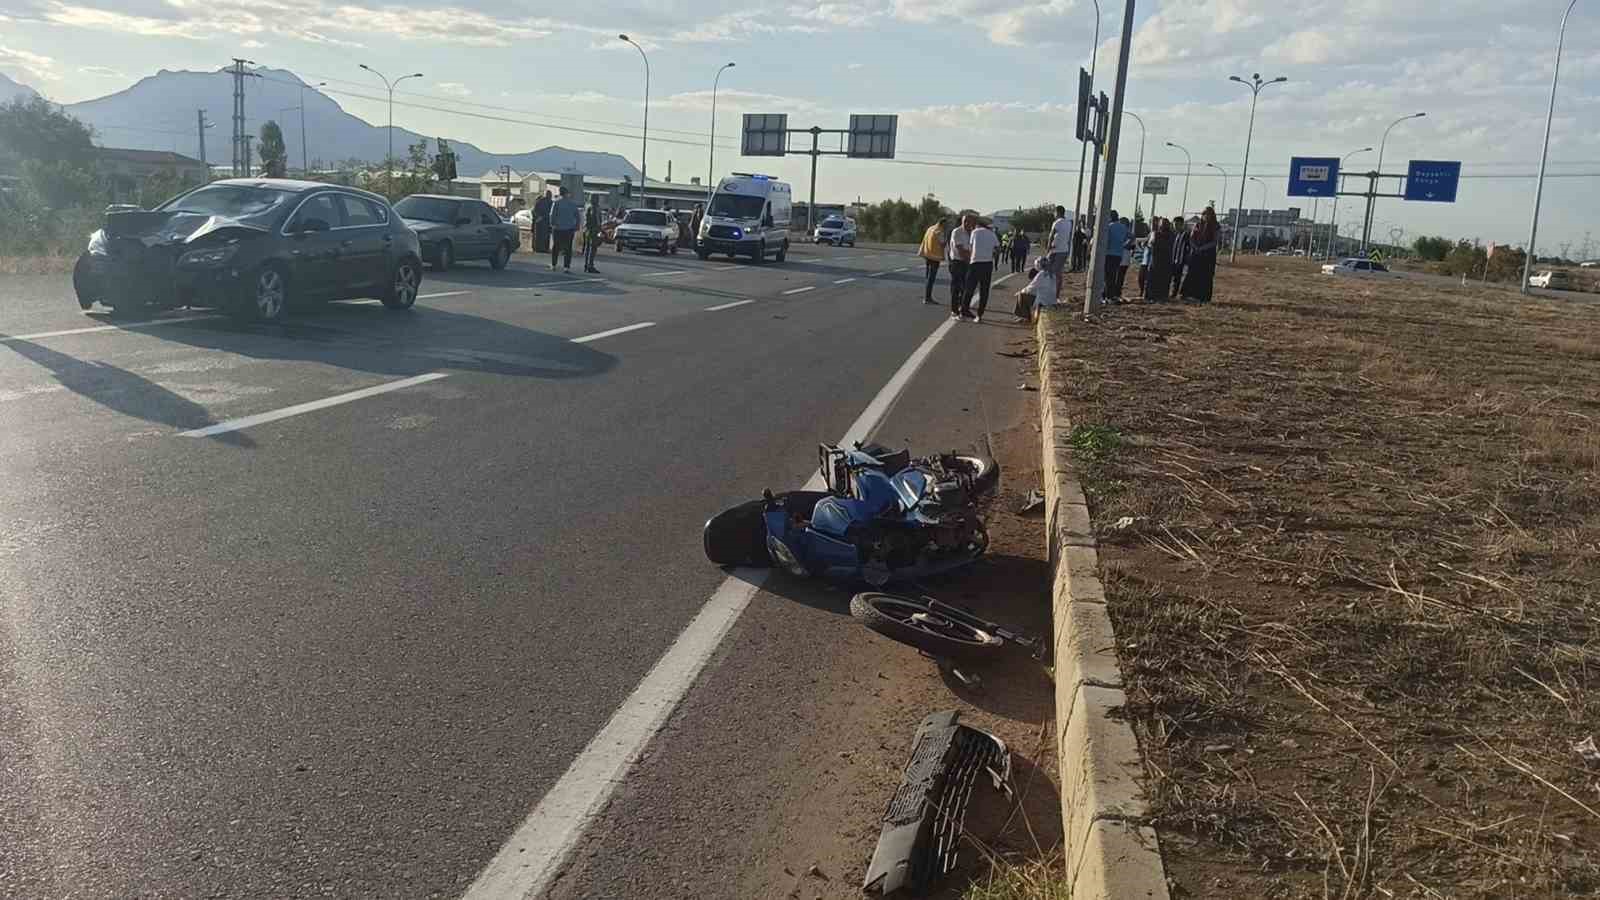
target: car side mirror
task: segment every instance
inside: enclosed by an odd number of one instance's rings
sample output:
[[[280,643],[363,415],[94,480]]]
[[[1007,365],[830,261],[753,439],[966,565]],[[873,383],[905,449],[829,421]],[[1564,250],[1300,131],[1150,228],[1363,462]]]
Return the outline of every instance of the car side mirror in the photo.
[[[773,217],[770,215],[766,215],[763,219],[762,223],[764,227],[773,227],[774,223]]]

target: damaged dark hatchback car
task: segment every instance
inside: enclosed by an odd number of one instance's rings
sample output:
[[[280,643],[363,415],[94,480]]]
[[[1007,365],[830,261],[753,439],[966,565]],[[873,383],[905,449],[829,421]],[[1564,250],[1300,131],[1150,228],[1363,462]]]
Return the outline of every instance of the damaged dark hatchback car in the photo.
[[[214,307],[251,321],[277,321],[291,305],[306,302],[375,297],[392,309],[407,309],[414,304],[423,274],[418,238],[381,196],[343,186],[283,179],[238,179],[213,182],[168,201],[153,211],[113,207],[106,212],[102,228],[92,235],[74,270],[74,286],[80,306],[87,310],[97,302],[124,316],[180,307]]]

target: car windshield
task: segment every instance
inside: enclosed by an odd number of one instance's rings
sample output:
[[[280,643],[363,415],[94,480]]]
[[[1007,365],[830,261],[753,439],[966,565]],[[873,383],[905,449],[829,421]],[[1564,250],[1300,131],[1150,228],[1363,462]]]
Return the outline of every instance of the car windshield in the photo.
[[[820,227],[834,229],[841,229],[845,227],[843,220],[834,219],[830,219],[823,222]]]
[[[709,215],[728,218],[753,219],[760,217],[765,204],[764,199],[760,197],[719,192],[713,197],[708,211]]]
[[[439,198],[412,196],[399,201],[394,207],[396,212],[403,218],[423,221],[449,224],[455,221],[457,209],[459,205],[456,201]]]
[[[628,212],[624,220],[624,224],[630,224],[660,226],[667,224],[666,213],[659,211],[633,210]]]
[[[160,210],[171,212],[186,212],[235,218],[247,218],[265,215],[286,204],[295,193],[276,189],[241,185],[215,185],[202,188],[172,200],[163,206]]]

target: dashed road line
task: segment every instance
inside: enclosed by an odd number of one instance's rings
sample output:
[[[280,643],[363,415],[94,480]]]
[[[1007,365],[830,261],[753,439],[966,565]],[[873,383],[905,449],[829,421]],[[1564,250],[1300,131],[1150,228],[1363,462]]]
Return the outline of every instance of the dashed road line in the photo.
[[[735,308],[754,303],[754,299],[748,299],[710,307],[706,307],[704,311],[720,311]]]
[[[224,422],[201,428],[180,432],[182,437],[206,437],[232,432],[302,414],[327,408],[445,378],[447,374],[435,372],[403,379],[330,397]]]
[[[807,286],[788,290],[781,292],[785,295],[792,295],[812,291],[817,288],[814,286]]]
[[[835,280],[832,284],[838,285],[845,284],[853,282],[858,279],[851,277],[853,278],[846,278]]]
[[[640,277],[669,277],[690,274],[690,270],[670,270],[668,271],[654,272],[641,275]]]
[[[122,324],[103,325],[19,335],[0,336],[0,344],[12,342],[29,341],[65,336],[113,331],[135,330],[164,325],[195,321],[219,319],[219,315],[209,314],[177,317]]]
[[[586,343],[621,334],[651,327],[657,323],[651,322],[643,322],[604,331],[571,339],[575,343]]]
[[[742,268],[744,267],[735,263],[731,265],[726,265],[718,267],[712,267],[709,271],[725,271]]]

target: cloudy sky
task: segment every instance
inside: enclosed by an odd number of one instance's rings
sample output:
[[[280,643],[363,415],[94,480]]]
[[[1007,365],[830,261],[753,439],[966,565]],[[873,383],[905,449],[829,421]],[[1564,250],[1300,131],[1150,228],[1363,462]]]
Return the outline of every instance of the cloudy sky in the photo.
[[[651,177],[663,175],[671,159],[676,180],[706,174],[711,84],[722,63],[717,170],[763,170],[789,177],[801,195],[807,190],[807,160],[736,159],[739,112],[788,112],[791,127],[844,127],[851,112],[900,114],[899,159],[891,163],[823,159],[819,200],[873,199],[933,192],[949,204],[984,209],[1065,200],[1069,206],[1077,183],[1078,146],[1070,139],[1077,70],[1094,48],[1095,8],[1090,0],[610,0],[559,10],[525,0],[459,0],[460,4],[315,0],[0,0],[0,70],[54,99],[71,103],[123,88],[158,69],[214,69],[237,55],[329,84],[331,96],[357,115],[381,123],[384,107],[371,97],[376,81],[356,67],[360,61],[391,73],[422,70],[397,99],[435,108],[397,107],[396,121],[419,131],[468,139],[490,151],[520,151],[552,144],[638,155],[644,68],[637,51],[616,38],[627,31],[650,52]],[[1384,171],[1400,171],[1406,159],[1458,159],[1465,163],[1460,202],[1452,206],[1382,201],[1375,218],[1412,236],[1424,232],[1516,243],[1526,238],[1562,0],[1446,0],[1437,4],[1304,0],[1291,6],[1269,0],[1148,1],[1136,13],[1127,104],[1147,125],[1144,174],[1172,174],[1172,196],[1158,200],[1157,212],[1175,210],[1184,189],[1184,154],[1164,145],[1174,140],[1190,149],[1196,170],[1188,188],[1188,208],[1222,198],[1222,179],[1204,163],[1217,163],[1230,174],[1229,192],[1237,205],[1250,92],[1226,79],[1258,73],[1289,78],[1261,93],[1250,170],[1265,182],[1266,203],[1284,207],[1288,158],[1292,155],[1339,155],[1377,144],[1386,126],[1398,116],[1426,111],[1426,118],[1403,123],[1391,132]],[[1574,12],[1568,30],[1539,245],[1550,253],[1567,241],[1576,255],[1588,230],[1600,254],[1600,12],[1593,3]],[[1107,1],[1100,26],[1099,81],[1109,93],[1123,11]],[[1117,206],[1131,209],[1140,127],[1129,118],[1123,143]],[[1258,207],[1262,184],[1249,183],[1246,205]],[[1372,167],[1377,154],[1357,155],[1350,165]]]

